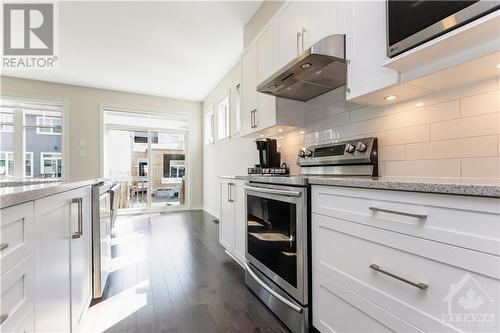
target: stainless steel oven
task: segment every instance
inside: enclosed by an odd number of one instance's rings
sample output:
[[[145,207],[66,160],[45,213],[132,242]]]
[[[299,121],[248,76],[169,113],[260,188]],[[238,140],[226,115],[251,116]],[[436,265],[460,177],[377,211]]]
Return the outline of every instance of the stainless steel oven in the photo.
[[[307,326],[308,284],[308,215],[307,206],[308,194],[307,187],[257,183],[246,183],[246,204],[247,228],[246,251],[247,266],[246,282],[261,298],[293,331],[304,332]]]

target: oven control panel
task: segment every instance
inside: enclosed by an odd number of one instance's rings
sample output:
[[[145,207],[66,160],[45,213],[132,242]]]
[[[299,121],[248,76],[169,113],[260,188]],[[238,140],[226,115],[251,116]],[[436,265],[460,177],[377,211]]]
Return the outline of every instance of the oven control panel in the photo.
[[[298,153],[298,157],[297,164],[301,166],[326,165],[356,164],[369,163],[376,163],[377,159],[377,140],[373,137],[367,137],[369,138],[364,138],[328,144],[306,147],[301,148]]]

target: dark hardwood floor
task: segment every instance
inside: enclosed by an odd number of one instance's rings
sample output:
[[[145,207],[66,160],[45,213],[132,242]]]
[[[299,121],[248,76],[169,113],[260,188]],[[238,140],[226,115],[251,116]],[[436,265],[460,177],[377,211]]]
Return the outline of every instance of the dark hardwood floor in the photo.
[[[214,217],[202,211],[187,211],[122,219],[117,222],[112,250],[114,270],[111,274],[102,299],[95,307],[93,312],[95,323],[99,321],[106,322],[103,327],[109,332],[287,332],[286,328],[271,313],[244,285],[244,272],[234,261],[227,256],[218,241],[218,224],[213,223]],[[88,330],[97,330],[97,326],[90,325]],[[108,315],[117,319],[110,322]]]

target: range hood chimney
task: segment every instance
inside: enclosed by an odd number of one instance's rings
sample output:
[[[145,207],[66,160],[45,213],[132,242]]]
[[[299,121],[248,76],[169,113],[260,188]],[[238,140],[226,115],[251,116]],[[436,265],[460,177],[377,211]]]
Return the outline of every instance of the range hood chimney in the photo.
[[[257,88],[258,92],[264,93],[280,97],[302,101],[306,101],[322,94],[340,87],[346,85],[346,78],[347,66],[345,56],[345,34],[336,34],[325,37],[303,52],[290,62],[279,70],[266,80],[259,84]]]

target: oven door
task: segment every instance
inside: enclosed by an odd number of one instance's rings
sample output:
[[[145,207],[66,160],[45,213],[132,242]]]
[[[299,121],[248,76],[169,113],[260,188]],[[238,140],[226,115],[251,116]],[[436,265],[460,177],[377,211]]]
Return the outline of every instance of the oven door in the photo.
[[[307,189],[303,188],[251,183],[245,186],[246,192],[246,212],[247,220],[246,259],[254,266],[301,304],[306,305],[308,301],[306,291],[307,281]]]

